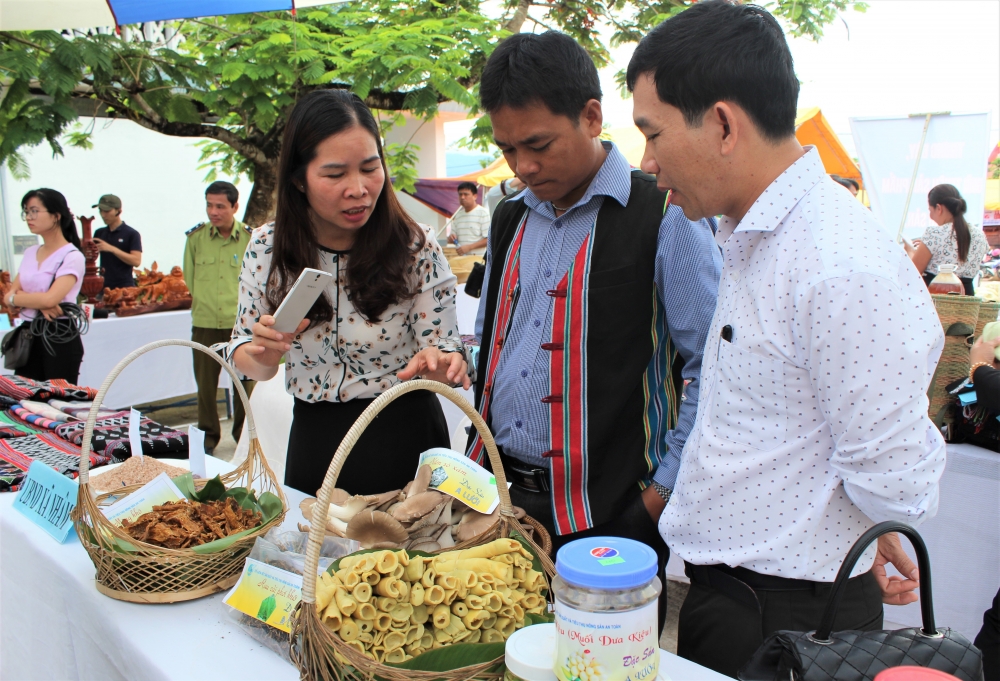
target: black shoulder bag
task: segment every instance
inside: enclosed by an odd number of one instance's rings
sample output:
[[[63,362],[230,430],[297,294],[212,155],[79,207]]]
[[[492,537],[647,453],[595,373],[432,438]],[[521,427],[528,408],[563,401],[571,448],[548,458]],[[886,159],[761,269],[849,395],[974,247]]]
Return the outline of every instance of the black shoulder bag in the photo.
[[[27,364],[35,337],[41,337],[50,355],[56,355],[49,339],[64,343],[87,330],[88,324],[85,313],[74,303],[60,303],[64,313],[70,320],[70,329],[51,333],[46,327],[47,321],[39,310],[32,322],[24,322],[7,333],[0,342],[0,352],[3,356],[4,368],[12,371],[23,367]],[[50,283],[50,289],[54,282],[66,256],[57,267]]]
[[[813,632],[778,631],[768,638],[739,672],[737,677],[742,681],[869,681],[886,668],[908,665],[931,668],[950,674],[964,681],[983,681],[982,653],[960,634],[950,629],[937,629],[934,621],[929,557],[923,540],[913,528],[901,522],[882,522],[864,533],[849,551],[837,575],[830,598],[818,629]],[[880,536],[891,532],[897,532],[909,538],[917,555],[920,579],[920,598],[923,627],[892,631],[852,631],[832,632],[836,611],[852,570],[866,548]]]

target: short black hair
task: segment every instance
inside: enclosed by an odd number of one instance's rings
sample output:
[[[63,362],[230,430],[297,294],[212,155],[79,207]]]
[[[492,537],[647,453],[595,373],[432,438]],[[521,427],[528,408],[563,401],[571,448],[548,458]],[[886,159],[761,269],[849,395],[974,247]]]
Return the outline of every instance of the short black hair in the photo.
[[[520,33],[509,37],[500,43],[491,55],[483,71],[480,83],[480,97],[482,108],[488,113],[494,112],[505,106],[518,109],[540,102],[554,114],[566,116],[576,123],[588,100],[602,100],[602,94],[597,68],[587,51],[568,35],[555,31],[539,34]]]
[[[859,183],[854,180],[850,178],[845,178],[835,174],[831,174],[830,177],[836,182],[846,188],[850,188],[853,187],[855,191],[859,191],[860,187]]]
[[[704,0],[656,26],[637,46],[626,71],[626,83],[629,90],[633,90],[639,77],[648,73],[653,75],[659,99],[683,112],[687,126],[698,127],[709,108],[718,101],[731,101],[744,109],[763,136],[775,143],[794,135],[799,83],[794,73],[793,60],[780,25],[765,9],[754,5],[738,5],[722,0]]]
[[[476,184],[472,182],[468,181],[462,181],[457,187],[457,192],[461,192],[463,190],[467,190],[471,191],[474,195],[478,194],[478,188]]]
[[[209,185],[205,192],[206,198],[209,194],[216,195],[225,195],[232,206],[236,205],[239,197],[239,193],[236,187],[231,183],[224,181],[215,181]]]

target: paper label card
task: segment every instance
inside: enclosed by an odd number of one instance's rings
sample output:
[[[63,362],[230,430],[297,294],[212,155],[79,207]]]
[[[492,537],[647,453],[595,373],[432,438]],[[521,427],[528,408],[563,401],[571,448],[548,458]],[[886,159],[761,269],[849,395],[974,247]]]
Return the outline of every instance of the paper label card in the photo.
[[[432,472],[429,487],[454,497],[480,513],[491,514],[500,502],[495,477],[488,471],[461,453],[446,448],[433,448],[421,454],[418,463],[418,468],[423,465],[429,465]]]
[[[69,515],[76,506],[78,496],[78,483],[74,480],[62,475],[46,464],[36,460],[31,463],[22,486],[14,502],[14,507],[62,544],[74,528]]]
[[[247,615],[285,632],[290,633],[290,615],[301,598],[302,576],[289,572],[254,559],[248,558],[238,582],[224,599],[224,603]]]
[[[129,434],[129,440],[132,456],[136,456],[143,459],[142,444],[140,430],[141,416],[140,412],[131,407],[130,411],[128,432]]]
[[[207,478],[206,461],[206,454],[204,446],[205,437],[205,433],[193,425],[188,428],[189,454],[189,464],[191,472],[195,477]]]
[[[109,521],[115,524],[119,524],[123,518],[132,522],[145,513],[149,512],[156,506],[169,502],[179,501],[185,498],[179,489],[165,473],[160,473],[157,477],[137,490],[102,510]]]

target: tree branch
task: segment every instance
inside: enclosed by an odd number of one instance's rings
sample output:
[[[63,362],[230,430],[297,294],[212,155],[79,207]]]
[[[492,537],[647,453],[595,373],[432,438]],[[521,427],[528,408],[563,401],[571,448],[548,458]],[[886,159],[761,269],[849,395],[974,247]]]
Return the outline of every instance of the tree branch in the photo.
[[[519,33],[528,13],[529,9],[532,4],[530,0],[520,0],[514,13],[504,28],[511,33]]]
[[[50,50],[37,44],[19,37],[11,33],[4,31],[0,31],[0,36],[13,42],[16,42],[31,47],[47,54],[53,54]]]
[[[138,92],[131,93],[131,98],[136,102],[143,111],[155,124],[163,124],[163,119],[145,100]]]

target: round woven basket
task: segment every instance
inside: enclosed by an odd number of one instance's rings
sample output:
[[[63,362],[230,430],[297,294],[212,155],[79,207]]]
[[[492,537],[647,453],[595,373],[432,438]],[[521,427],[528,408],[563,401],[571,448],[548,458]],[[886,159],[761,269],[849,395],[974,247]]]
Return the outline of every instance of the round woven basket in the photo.
[[[951,335],[965,336],[972,335],[975,331],[979,314],[979,309],[982,302],[979,298],[968,296],[933,294],[932,298],[946,336]]]
[[[478,413],[460,393],[442,384],[427,380],[412,380],[395,386],[378,397],[359,417],[342,441],[330,465],[313,508],[303,577],[302,598],[292,618],[291,655],[303,681],[369,681],[375,678],[385,681],[468,681],[474,679],[494,681],[503,675],[502,656],[485,663],[444,671],[422,671],[401,669],[376,662],[347,645],[323,624],[315,606],[318,564],[331,495],[344,462],[364,430],[387,405],[402,395],[417,390],[428,390],[444,396],[455,404],[469,417],[482,439],[491,463],[500,499],[499,521],[475,539],[442,551],[449,551],[487,543],[499,538],[508,537],[517,526],[504,472],[494,440],[486,424]],[[536,540],[526,539],[541,562],[547,579],[556,574],[550,556],[551,539],[539,522],[530,519],[529,523],[534,527]]]
[[[183,340],[164,340],[148,344],[130,353],[112,370],[100,388],[87,419],[81,450],[78,501],[72,515],[76,531],[97,570],[96,578],[98,591],[115,599],[144,603],[173,603],[202,597],[231,587],[237,580],[256,539],[283,522],[287,507],[286,499],[263,455],[256,433],[255,424],[248,398],[235,371],[215,353],[201,344]],[[112,384],[126,366],[145,353],[167,346],[185,346],[204,353],[220,364],[232,377],[234,387],[245,408],[250,445],[247,459],[233,471],[220,477],[226,488],[242,487],[260,494],[270,491],[282,501],[282,511],[274,519],[237,540],[227,548],[216,552],[200,554],[190,549],[170,549],[137,541],[107,519],[98,506],[109,494],[93,495],[89,479],[89,458],[93,433],[99,408]],[[119,497],[139,489],[140,484],[113,491]],[[118,541],[132,545],[136,550],[126,552],[117,546]],[[198,490],[209,481],[200,479],[193,482]]]
[[[940,423],[943,416],[942,411],[947,405],[954,403],[956,397],[947,391],[946,386],[968,375],[970,368],[970,355],[969,338],[964,336],[946,336],[943,350],[928,392],[929,403],[928,414],[933,421]]]
[[[980,337],[986,324],[996,321],[1000,312],[1000,302],[996,302],[983,300],[979,306],[977,321],[974,333],[975,337]]]

